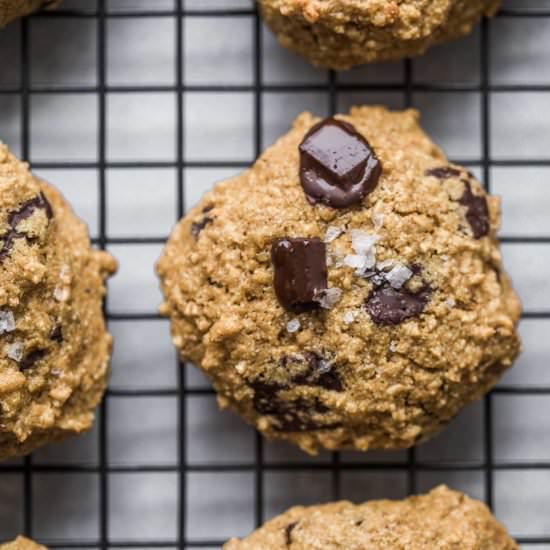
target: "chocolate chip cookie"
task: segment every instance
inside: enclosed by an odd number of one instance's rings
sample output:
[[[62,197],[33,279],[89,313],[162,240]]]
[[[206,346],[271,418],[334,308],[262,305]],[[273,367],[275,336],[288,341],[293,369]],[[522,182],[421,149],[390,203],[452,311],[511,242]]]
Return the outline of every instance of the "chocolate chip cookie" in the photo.
[[[431,45],[460,37],[469,33],[483,15],[492,15],[498,8],[500,0],[289,0],[258,0],[261,12],[267,24],[276,35],[282,45],[302,55],[316,65],[337,69],[346,69],[358,64],[387,60],[393,60],[421,54]]]
[[[310,453],[321,448],[336,449],[407,448],[433,435],[455,416],[461,408],[487,392],[511,364],[521,347],[516,329],[521,307],[502,265],[496,234],[499,223],[499,199],[487,195],[473,175],[460,166],[452,165],[419,127],[417,111],[391,112],[381,107],[358,107],[349,114],[321,120],[306,113],[298,117],[291,130],[266,151],[249,170],[214,187],[176,227],[158,264],[165,300],[160,312],[171,317],[173,341],[183,358],[196,363],[209,376],[218,393],[220,405],[236,411],[268,437],[292,441]]]
[[[441,485],[425,495],[411,497],[400,501],[380,500],[358,505],[345,501],[310,507],[295,507],[269,521],[251,535],[242,540],[232,539],[224,545],[223,550],[322,550],[361,550],[365,549],[374,550],[402,549],[411,550],[520,550],[518,546],[484,504]]]
[[[21,17],[28,15],[33,12],[42,9],[53,9],[59,5],[62,0],[0,0],[0,27],[4,26],[15,19]]]
[[[20,536],[13,541],[4,544],[0,544],[0,550],[47,550],[46,547],[39,545],[27,538]]]
[[[89,429],[93,420],[93,411],[100,400],[106,386],[112,338],[106,331],[102,313],[102,298],[105,292],[104,279],[116,269],[116,261],[105,252],[92,250],[84,223],[78,220],[59,192],[30,173],[27,165],[17,159],[0,142],[0,459],[28,453],[44,443]]]

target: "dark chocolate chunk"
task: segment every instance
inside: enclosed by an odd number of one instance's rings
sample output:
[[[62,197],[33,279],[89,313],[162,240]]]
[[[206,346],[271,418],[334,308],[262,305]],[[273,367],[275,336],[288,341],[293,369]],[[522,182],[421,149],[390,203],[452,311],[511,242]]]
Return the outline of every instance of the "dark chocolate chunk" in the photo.
[[[305,352],[305,356],[310,368],[306,376],[302,375],[303,381],[301,382],[293,378],[293,383],[300,383],[317,386],[334,391],[343,391],[343,384],[334,366],[319,355],[314,352]]]
[[[442,166],[440,167],[433,168],[426,170],[425,174],[428,176],[432,176],[441,179],[457,178],[461,176],[461,171],[451,166]]]
[[[289,546],[292,542],[292,532],[295,528],[297,526],[298,522],[297,521],[287,525],[285,529],[286,545]]]
[[[19,365],[21,370],[23,371],[35,365],[39,361],[46,355],[46,350],[40,349],[36,349],[31,352],[24,357],[21,361]]]
[[[41,209],[45,210],[48,219],[52,219],[53,215],[53,209],[43,193],[40,194],[26,202],[16,211],[9,213],[7,219],[10,229],[4,235],[0,236],[0,239],[3,243],[0,249],[0,262],[10,255],[15,239],[25,238],[30,242],[34,240],[17,231],[17,227],[20,222],[30,217],[36,209]]]
[[[60,324],[57,324],[54,328],[50,336],[51,340],[58,343],[62,343],[63,341],[63,337],[62,328]]]
[[[286,412],[281,406],[281,404],[278,400],[278,392],[286,387],[284,385],[260,380],[255,380],[249,384],[254,391],[253,405],[255,410],[261,414],[265,415],[278,414],[282,414]]]
[[[475,239],[479,239],[488,234],[490,229],[489,218],[489,213],[487,203],[485,196],[478,196],[473,193],[470,182],[464,180],[463,182],[465,186],[464,194],[458,202],[467,209],[466,214],[466,218],[472,230],[473,235]]]
[[[213,218],[207,217],[209,216],[204,216],[202,220],[199,222],[193,222],[191,226],[191,232],[192,236],[196,239],[198,239],[200,233],[204,228],[208,224],[212,222],[213,222]]]
[[[395,289],[386,284],[372,290],[364,304],[367,311],[373,322],[379,325],[396,325],[410,318],[418,315],[425,309],[431,290],[427,284],[419,292],[411,292],[405,288]]]
[[[274,290],[279,301],[285,309],[295,312],[305,311],[321,307],[315,299],[318,293],[328,288],[325,244],[319,238],[284,238],[274,240],[271,249],[271,256],[274,269]]]
[[[345,208],[360,202],[368,194],[374,190],[382,173],[381,164],[366,139],[358,133],[351,124],[332,118],[327,118],[311,128],[299,146],[300,154],[300,178],[306,197],[311,204],[321,202],[333,208]]]

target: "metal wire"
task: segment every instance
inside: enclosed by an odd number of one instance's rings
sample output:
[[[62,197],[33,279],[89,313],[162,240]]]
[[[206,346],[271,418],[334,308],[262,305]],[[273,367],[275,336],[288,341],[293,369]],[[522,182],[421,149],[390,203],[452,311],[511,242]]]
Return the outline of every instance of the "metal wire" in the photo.
[[[406,106],[414,105],[414,92],[435,91],[445,93],[476,92],[480,93],[482,154],[478,160],[453,159],[459,163],[480,167],[487,190],[491,189],[491,166],[550,166],[550,159],[492,159],[490,152],[490,102],[492,93],[536,91],[550,92],[550,85],[493,85],[489,78],[491,59],[489,34],[491,25],[489,18],[482,21],[479,46],[481,77],[480,84],[420,83],[414,81],[413,64],[410,60],[403,61],[403,83],[353,84],[339,83],[334,72],[329,70],[327,84],[266,84],[262,82],[262,32],[261,21],[255,8],[234,10],[185,10],[184,0],[178,0],[174,10],[152,11],[107,11],[106,0],[98,0],[97,10],[60,10],[34,15],[41,18],[88,18],[97,21],[97,86],[31,86],[30,71],[29,21],[21,20],[21,83],[17,86],[0,86],[0,95],[19,94],[22,104],[21,117],[22,157],[30,158],[30,98],[32,94],[93,94],[98,96],[98,162],[39,162],[32,164],[36,169],[55,168],[96,168],[99,174],[99,233],[94,242],[102,249],[114,244],[160,244],[166,239],[145,237],[111,238],[107,231],[107,168],[173,167],[177,169],[177,217],[181,217],[185,210],[185,167],[247,167],[254,159],[227,162],[205,161],[189,161],[184,156],[185,125],[184,104],[186,92],[252,92],[254,100],[254,152],[257,157],[262,150],[262,113],[264,92],[279,93],[313,91],[327,93],[328,112],[335,113],[339,93],[353,91],[399,91],[404,93]],[[187,509],[194,504],[187,500],[187,474],[191,472],[252,472],[254,476],[254,517],[256,526],[264,521],[264,473],[272,471],[326,471],[331,473],[332,498],[340,498],[340,474],[345,471],[364,470],[407,471],[407,492],[416,493],[418,471],[476,471],[484,473],[486,501],[491,507],[494,499],[493,476],[498,470],[550,470],[550,461],[493,461],[493,429],[492,394],[550,395],[550,387],[524,387],[517,385],[496,388],[484,399],[484,459],[480,461],[458,462],[422,462],[417,459],[414,449],[408,452],[406,460],[395,462],[344,463],[336,452],[329,463],[283,462],[272,464],[264,462],[263,438],[256,434],[254,453],[249,462],[226,465],[212,464],[190,464],[187,459],[187,424],[186,405],[188,396],[213,395],[213,390],[187,387],[186,366],[178,364],[178,389],[108,389],[107,396],[142,397],[177,397],[179,421],[178,460],[176,465],[143,465],[121,466],[109,464],[107,430],[109,419],[109,399],[104,399],[99,417],[99,465],[34,464],[30,456],[21,464],[0,465],[0,473],[18,473],[23,475],[24,495],[22,513],[24,534],[33,536],[33,473],[99,473],[99,540],[42,541],[53,548],[146,548],[171,547],[180,549],[222,546],[222,540],[191,540],[188,536]],[[106,159],[106,94],[139,92],[177,92],[177,155],[175,162],[113,162]],[[142,17],[151,18],[169,16],[176,19],[175,50],[175,86],[108,86],[106,79],[106,22],[108,18]],[[243,17],[252,20],[254,41],[253,85],[186,85],[184,81],[184,46],[185,20],[192,17]],[[171,472],[178,474],[178,531],[176,540],[109,540],[109,475],[120,473]],[[550,18],[550,9],[517,9],[501,10],[498,18]],[[108,321],[128,320],[133,321],[161,319],[156,313],[112,313],[105,311]],[[513,244],[549,244],[549,236],[505,237],[502,242]],[[550,544],[550,536],[520,537],[519,543]],[[523,313],[523,318],[550,319],[550,311],[532,311]]]

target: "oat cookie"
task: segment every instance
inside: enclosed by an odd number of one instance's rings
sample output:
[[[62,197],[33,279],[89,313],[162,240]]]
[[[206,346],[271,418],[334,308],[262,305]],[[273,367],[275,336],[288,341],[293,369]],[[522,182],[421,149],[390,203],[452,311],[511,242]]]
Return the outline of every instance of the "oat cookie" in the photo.
[[[349,114],[320,121],[306,112],[297,118],[291,130],[267,150],[247,172],[217,185],[176,227],[158,264],[165,300],[160,312],[171,317],[173,341],[183,357],[201,367],[213,382],[221,406],[231,408],[269,437],[291,440],[310,453],[321,448],[336,449],[407,448],[433,435],[455,416],[460,409],[488,391],[511,364],[521,347],[516,329],[521,307],[503,268],[496,233],[499,223],[499,199],[487,196],[474,176],[460,166],[452,165],[419,127],[417,111],[391,112],[381,107],[358,107]]]
[[[20,536],[13,541],[4,544],[0,544],[0,550],[47,550],[46,547],[39,545],[27,538]]]
[[[15,19],[21,17],[28,15],[33,12],[42,9],[53,9],[59,5],[62,0],[0,0],[0,27],[4,26]]]
[[[30,173],[27,164],[19,161],[0,142],[0,459],[26,454],[44,443],[90,429],[93,419],[93,412],[106,387],[112,338],[106,331],[102,313],[102,298],[105,292],[104,279],[116,270],[116,262],[108,253],[91,249],[86,227],[76,217],[59,192]]]
[[[337,69],[347,69],[357,64],[396,59],[422,54],[429,46],[468,34],[483,15],[493,15],[501,0],[258,0],[261,12],[267,24],[277,36],[282,45],[300,54],[317,65]]]
[[[241,541],[233,539],[224,545],[223,550],[366,550],[492,550],[519,550],[519,546],[510,538],[505,529],[493,516],[484,504],[441,485],[425,495],[411,497],[400,501],[380,500],[358,505],[345,501],[310,507],[295,507],[269,521],[252,534]]]

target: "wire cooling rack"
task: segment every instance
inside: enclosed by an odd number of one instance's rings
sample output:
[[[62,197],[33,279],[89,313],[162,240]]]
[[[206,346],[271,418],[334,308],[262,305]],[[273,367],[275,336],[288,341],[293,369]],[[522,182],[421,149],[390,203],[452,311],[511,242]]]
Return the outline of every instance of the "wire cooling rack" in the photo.
[[[89,225],[95,244],[111,251],[120,259],[120,272],[109,284],[106,313],[115,341],[112,381],[91,434],[42,449],[27,459],[0,464],[0,540],[24,533],[54,548],[218,548],[231,535],[241,536],[290,505],[348,498],[357,501],[383,497],[399,498],[445,482],[486,501],[524,547],[550,550],[550,286],[547,275],[550,262],[550,191],[550,1],[509,0],[496,19],[484,21],[471,37],[434,49],[420,59],[357,69],[346,73],[317,70],[277,46],[249,0],[67,0],[59,10],[14,23],[0,33],[0,135],[16,153],[32,162],[34,171],[58,185]],[[203,376],[190,365],[179,365],[169,340],[167,323],[155,313],[160,297],[152,268],[172,225],[213,182],[245,168],[304,108],[322,114],[346,110],[351,104],[373,102],[421,108],[424,125],[455,161],[465,164],[479,176],[489,190],[504,196],[503,251],[525,307],[521,329],[527,349],[515,368],[483,402],[468,408],[440,437],[411,451],[394,453],[325,453],[313,459],[286,445],[266,442],[231,414],[217,411],[213,394]]]

